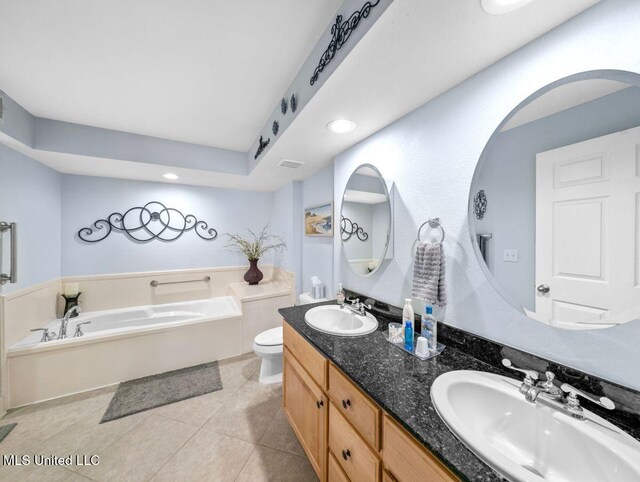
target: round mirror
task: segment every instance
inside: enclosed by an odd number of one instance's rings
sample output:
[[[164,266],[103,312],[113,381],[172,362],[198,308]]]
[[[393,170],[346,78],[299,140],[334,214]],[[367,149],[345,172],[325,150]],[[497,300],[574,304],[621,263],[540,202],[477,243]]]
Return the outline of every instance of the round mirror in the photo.
[[[583,73],[560,80],[536,92],[516,108],[500,125],[483,151],[472,182],[469,201],[469,225],[477,257],[489,281],[510,304],[533,319],[554,326],[569,329],[593,329],[606,328],[640,318],[640,126],[640,74],[619,71],[597,71]]]
[[[340,234],[343,246],[343,251],[351,269],[356,275],[363,277],[372,276],[379,268],[386,255],[389,243],[391,226],[391,207],[389,194],[386,183],[377,169],[373,165],[365,164],[358,167],[352,174],[348,180],[342,201],[340,225]]]

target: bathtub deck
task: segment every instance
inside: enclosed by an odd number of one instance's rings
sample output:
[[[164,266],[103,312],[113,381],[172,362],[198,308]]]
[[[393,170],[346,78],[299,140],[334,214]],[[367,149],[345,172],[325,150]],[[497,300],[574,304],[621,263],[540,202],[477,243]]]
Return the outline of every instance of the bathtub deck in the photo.
[[[282,388],[280,384],[265,386],[258,383],[259,359],[251,354],[220,361],[220,370],[223,386],[222,390],[103,424],[98,423],[115,391],[113,387],[33,405],[12,411],[0,421],[0,425],[17,422],[18,426],[0,445],[0,455],[11,454],[100,455],[99,466],[37,467],[33,465],[18,467],[0,466],[0,479],[4,481],[16,480],[79,481],[92,479],[98,482],[116,480],[138,481],[211,480],[248,481],[273,480],[310,481],[317,480],[281,409]]]

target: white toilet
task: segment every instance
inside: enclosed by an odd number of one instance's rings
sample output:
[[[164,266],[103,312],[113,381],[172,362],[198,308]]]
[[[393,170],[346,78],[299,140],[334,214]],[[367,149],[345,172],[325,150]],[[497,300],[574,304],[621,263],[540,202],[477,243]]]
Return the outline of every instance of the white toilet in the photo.
[[[254,351],[262,360],[259,379],[260,383],[267,384],[278,383],[282,381],[283,361],[283,331],[282,326],[264,331],[255,337],[253,347]],[[317,300],[310,297],[309,293],[302,293],[299,298],[299,305],[327,301],[323,298]]]

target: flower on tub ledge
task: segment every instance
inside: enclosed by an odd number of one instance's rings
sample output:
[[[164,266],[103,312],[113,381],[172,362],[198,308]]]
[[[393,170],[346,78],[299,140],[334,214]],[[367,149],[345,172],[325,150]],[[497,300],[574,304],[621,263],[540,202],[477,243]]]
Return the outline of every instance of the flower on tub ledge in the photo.
[[[263,279],[264,275],[258,268],[257,264],[260,258],[266,253],[271,250],[276,250],[287,249],[286,244],[282,237],[268,233],[269,225],[266,225],[257,236],[252,230],[247,229],[253,238],[253,240],[246,239],[238,234],[225,233],[228,239],[225,248],[230,251],[242,254],[247,257],[250,267],[244,276],[244,280],[250,285],[256,285]]]

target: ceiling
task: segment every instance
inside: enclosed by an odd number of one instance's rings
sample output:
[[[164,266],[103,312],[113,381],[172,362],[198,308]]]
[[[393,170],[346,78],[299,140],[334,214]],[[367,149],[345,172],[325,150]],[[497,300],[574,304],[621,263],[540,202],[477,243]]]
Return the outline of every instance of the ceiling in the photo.
[[[630,87],[629,83],[604,79],[588,79],[559,86],[547,92],[518,111],[503,128],[504,131],[523,125],[583,104]]]
[[[82,0],[0,0],[0,88],[35,116],[246,152],[274,107],[275,100],[282,95],[339,7],[341,0]]]
[[[92,125],[108,121],[111,128],[228,148],[245,149],[255,138],[282,93],[332,17],[339,2],[290,1],[264,2],[255,1],[211,2],[200,0],[189,3],[168,1],[108,2],[60,0],[54,9],[45,0],[0,1],[0,86],[33,114]],[[249,176],[243,176],[174,168],[183,183],[251,190],[272,191],[290,181],[303,179],[331,162],[334,156],[598,2],[594,0],[537,0],[517,11],[502,15],[488,15],[478,1],[422,0],[395,0],[277,140]],[[158,181],[168,167],[37,151],[22,147],[24,152],[63,172]],[[349,118],[357,123],[355,131],[340,135],[329,132],[325,125],[335,118]],[[133,10],[130,18],[125,21],[110,14],[96,15],[95,4],[110,5],[109,10]],[[42,48],[48,35],[41,35],[40,28],[45,29],[56,46],[61,40],[73,53],[61,55],[57,49]],[[296,170],[276,167],[283,158],[306,162]],[[150,31],[170,29],[173,35],[154,34],[162,38],[161,48],[152,44]],[[77,46],[85,36],[97,39],[92,49]],[[8,17],[3,9],[10,4],[21,5],[24,1],[30,8],[10,7]],[[285,38],[292,23],[298,37]],[[265,48],[265,42],[273,38],[277,49]],[[111,94],[116,90],[127,100],[122,102]],[[6,58],[12,58],[12,68],[5,70]],[[150,3],[163,5],[151,14]],[[229,37],[210,32],[221,28]],[[72,3],[81,13],[69,14]],[[57,68],[58,56],[67,68]],[[278,4],[279,18],[270,8]],[[119,48],[114,51],[109,45],[112,39]],[[50,81],[58,85],[56,89],[47,88]],[[68,23],[78,24],[70,33]],[[33,19],[22,10],[32,11]]]

